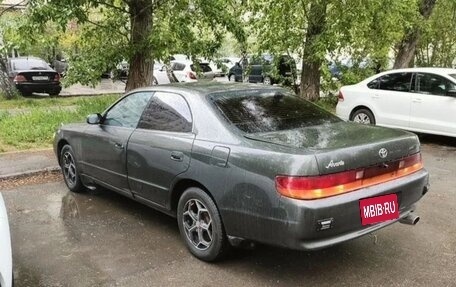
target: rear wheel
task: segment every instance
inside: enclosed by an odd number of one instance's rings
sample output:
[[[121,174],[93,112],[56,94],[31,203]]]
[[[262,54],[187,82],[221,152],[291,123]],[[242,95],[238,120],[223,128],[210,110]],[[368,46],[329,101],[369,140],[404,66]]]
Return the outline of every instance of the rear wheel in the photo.
[[[71,146],[67,144],[62,149],[60,155],[60,163],[64,179],[65,182],[70,191],[75,192],[83,192],[85,189],[81,181],[78,169],[76,163],[76,159],[73,151]]]
[[[354,112],[351,117],[350,120],[357,123],[371,125],[375,125],[375,118],[373,114],[370,110],[366,109],[359,109]]]
[[[214,261],[220,259],[226,252],[229,246],[223,226],[220,214],[213,200],[209,195],[199,188],[189,188],[184,192],[179,201],[177,210],[179,230],[190,252],[199,259],[206,261]]]

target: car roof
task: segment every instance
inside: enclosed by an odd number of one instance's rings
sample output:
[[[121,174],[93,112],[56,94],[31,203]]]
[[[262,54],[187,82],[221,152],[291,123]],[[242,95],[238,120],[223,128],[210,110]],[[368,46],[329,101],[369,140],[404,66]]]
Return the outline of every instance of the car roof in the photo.
[[[385,71],[385,73],[394,72],[426,72],[430,73],[447,74],[451,74],[456,73],[456,69],[449,68],[429,67],[418,67],[414,68],[394,69],[393,70]]]
[[[394,73],[417,73],[421,72],[426,73],[431,73],[440,75],[445,76],[450,79],[449,75],[456,74],[456,69],[449,68],[427,67],[416,67],[414,68],[413,68],[394,69],[382,72],[369,77],[358,83],[360,84],[364,84],[373,80],[381,76]]]
[[[10,61],[23,60],[40,60],[45,62],[42,58],[31,56],[23,56],[19,57],[9,58]]]
[[[148,87],[144,88],[137,89],[131,92],[146,91],[158,91],[184,93],[188,93],[197,94],[201,96],[212,95],[225,92],[246,91],[263,90],[261,91],[270,90],[283,90],[283,88],[278,87],[274,86],[270,86],[254,84],[234,83],[212,82],[195,82],[191,83],[178,83]]]

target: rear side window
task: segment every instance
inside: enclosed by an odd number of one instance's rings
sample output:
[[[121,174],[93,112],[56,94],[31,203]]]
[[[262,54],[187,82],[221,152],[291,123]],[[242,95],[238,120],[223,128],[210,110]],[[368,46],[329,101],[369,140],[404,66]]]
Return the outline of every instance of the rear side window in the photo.
[[[456,79],[456,74],[450,74],[451,77],[455,79]]]
[[[12,63],[12,69],[15,70],[49,70],[51,69],[47,63],[42,60],[38,59],[20,59],[18,60],[14,60],[10,63]]]
[[[424,94],[439,95],[441,96],[446,95],[447,91],[456,89],[456,85],[447,79],[437,75],[425,73],[419,73],[417,76],[418,80],[417,85],[417,92]]]
[[[185,68],[185,64],[179,63],[172,63],[172,67],[171,65],[172,70],[177,71],[183,71]]]
[[[174,132],[192,132],[192,116],[188,105],[184,98],[178,94],[162,92],[156,92],[150,102],[140,119],[138,126],[138,128]]]
[[[405,92],[409,92],[410,90],[412,77],[412,73],[395,73],[391,74],[388,74],[380,77],[372,81],[367,86],[372,89],[377,89],[394,91]]]
[[[209,65],[210,64],[204,63],[200,63],[198,66],[197,64],[193,64],[190,66],[192,71],[197,72],[201,71],[202,72],[212,72],[212,70]],[[199,65],[199,69],[198,68]]]
[[[258,90],[254,91],[241,91],[224,93],[212,96],[212,100],[217,108],[229,122],[245,133],[256,133],[269,132],[293,129],[330,123],[340,121],[339,118],[307,101],[292,95],[285,91],[265,91]]]

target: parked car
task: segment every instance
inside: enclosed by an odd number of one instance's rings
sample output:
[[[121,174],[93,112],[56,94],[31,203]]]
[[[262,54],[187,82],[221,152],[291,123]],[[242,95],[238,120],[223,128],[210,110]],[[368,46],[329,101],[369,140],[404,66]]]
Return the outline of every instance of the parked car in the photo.
[[[57,72],[59,73],[60,77],[65,77],[66,74],[68,70],[69,65],[66,59],[62,59],[58,60],[56,58],[53,62],[51,67]]]
[[[320,249],[368,234],[398,221],[415,225],[419,219],[415,214],[416,204],[428,190],[428,173],[423,167],[417,135],[404,131],[345,122],[328,112],[282,88],[244,84],[192,83],[145,88],[130,92],[101,114],[89,115],[87,123],[61,126],[55,136],[54,148],[67,186],[73,192],[85,191],[85,187],[104,186],[177,218],[181,235],[190,252],[200,259],[208,261],[219,259],[227,250],[227,246],[252,241],[303,250]]]
[[[172,71],[175,76],[179,82],[194,82],[200,80],[213,80],[215,76],[208,62],[203,62],[195,63],[191,61],[180,61],[176,60],[170,62]]]
[[[220,61],[224,66],[225,73],[227,73],[235,64],[240,62],[241,60],[241,58],[237,57],[224,57],[226,58],[221,58]]]
[[[232,67],[228,73],[228,77],[229,81],[242,81],[244,72],[248,82],[253,83],[263,83],[269,85],[281,83],[288,85],[294,84],[296,80],[296,63],[294,59],[287,55],[281,55],[276,59],[271,55],[266,54],[259,56],[249,57],[247,66],[243,66],[239,63]]]
[[[337,115],[343,119],[365,124],[374,124],[388,127],[399,128],[416,132],[456,137],[456,81],[456,69],[430,68],[412,68],[408,69],[392,70],[378,74],[354,85],[342,87],[339,94],[339,100],[336,110]]]
[[[0,192],[0,287],[9,287],[13,286],[13,279],[12,258],[11,241],[7,213],[3,198]]]
[[[28,96],[35,92],[40,93],[47,93],[51,96],[58,96],[61,90],[60,75],[43,60],[35,57],[20,57],[16,58],[9,58],[7,63],[8,75],[10,79],[14,84],[15,86],[23,96]]]
[[[178,82],[176,78],[172,72],[168,72],[168,69],[166,65],[156,62],[154,63],[153,78],[153,85],[160,85]]]

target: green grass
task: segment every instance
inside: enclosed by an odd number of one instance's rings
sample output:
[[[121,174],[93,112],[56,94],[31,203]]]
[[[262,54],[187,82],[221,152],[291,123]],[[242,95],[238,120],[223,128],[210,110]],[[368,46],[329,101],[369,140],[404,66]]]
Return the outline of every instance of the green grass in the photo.
[[[327,97],[323,97],[316,101],[315,104],[316,104],[322,108],[334,114],[335,114],[336,110],[336,106],[338,101],[338,98],[334,96],[329,96]]]
[[[61,123],[84,122],[87,115],[94,113],[103,111],[119,97],[118,95],[105,95],[107,96],[82,97],[69,99],[63,98],[49,99],[45,101],[40,99],[36,101],[32,99],[18,100],[21,108],[26,110],[19,113],[12,113],[5,110],[0,110],[0,152],[18,150],[49,147],[52,145],[53,135],[55,131]]]

